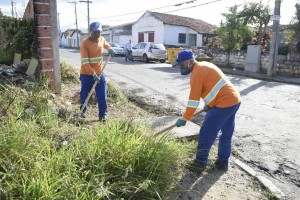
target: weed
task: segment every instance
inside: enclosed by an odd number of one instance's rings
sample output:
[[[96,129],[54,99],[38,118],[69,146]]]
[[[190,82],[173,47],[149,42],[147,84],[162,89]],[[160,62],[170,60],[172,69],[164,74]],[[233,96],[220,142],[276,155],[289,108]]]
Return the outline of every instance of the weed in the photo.
[[[0,101],[1,110],[5,109],[7,114],[0,119],[0,171],[1,195],[5,195],[7,199],[129,199],[162,199],[170,184],[178,174],[189,154],[190,145],[184,142],[180,143],[174,140],[157,139],[151,136],[148,129],[131,121],[112,120],[105,125],[98,125],[88,129],[68,123],[51,112],[47,105],[47,101],[49,93],[47,87],[42,82],[34,85],[29,84],[20,89],[13,86],[2,86]]]
[[[61,68],[61,77],[62,81],[66,83],[68,82],[75,83],[79,83],[79,75],[76,71],[75,68],[64,60],[62,60],[60,64]]]

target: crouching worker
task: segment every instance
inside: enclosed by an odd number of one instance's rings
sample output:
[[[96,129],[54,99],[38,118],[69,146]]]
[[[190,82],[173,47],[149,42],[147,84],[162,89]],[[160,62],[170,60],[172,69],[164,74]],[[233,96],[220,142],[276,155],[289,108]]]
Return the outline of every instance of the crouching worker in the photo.
[[[115,53],[113,49],[111,49],[109,44],[101,35],[102,27],[99,22],[94,22],[90,24],[90,31],[91,33],[89,37],[83,40],[80,46],[81,61],[80,78],[81,83],[80,100],[80,109],[81,109],[89,93],[92,88],[95,81],[98,82],[95,89],[97,99],[98,103],[98,113],[100,122],[105,122],[106,118],[107,110],[107,92],[105,76],[102,72],[100,79],[99,77],[102,65],[103,59],[102,55],[104,47],[107,51],[108,49],[108,54],[114,57]],[[85,113],[87,109],[87,105],[83,111],[82,117],[85,117]]]
[[[207,112],[199,133],[197,150],[196,154],[196,158],[190,166],[201,171],[203,171],[208,164],[209,152],[219,132],[220,132],[218,151],[218,157],[215,163],[215,166],[220,169],[227,171],[228,169],[229,158],[231,153],[232,136],[235,128],[235,116],[240,106],[241,98],[239,93],[219,68],[215,65],[209,62],[197,62],[191,50],[182,50],[177,56],[176,62],[172,67],[179,67],[181,71],[181,75],[187,75],[191,72],[190,79],[190,91],[189,98],[186,109],[182,117],[177,120],[176,125],[178,127],[185,126],[187,121],[191,120],[194,113],[199,104],[201,97],[205,103],[204,109]]]

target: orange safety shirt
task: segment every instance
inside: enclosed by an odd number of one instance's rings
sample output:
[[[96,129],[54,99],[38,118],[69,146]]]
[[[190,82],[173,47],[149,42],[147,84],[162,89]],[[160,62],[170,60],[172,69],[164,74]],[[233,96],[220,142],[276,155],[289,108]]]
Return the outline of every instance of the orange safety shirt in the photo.
[[[241,100],[240,94],[231,83],[220,69],[215,65],[211,63],[207,62],[196,62],[191,73],[190,80],[190,92],[188,104],[184,113],[183,118],[187,120],[191,120],[195,111],[199,104],[201,97],[209,107],[213,107],[215,106],[220,108],[224,108],[232,106],[238,104]]]
[[[99,39],[98,43],[96,43],[87,38],[83,40],[80,47],[81,61],[82,66],[81,64],[80,74],[90,75],[94,75],[94,71],[98,76],[100,74],[102,63],[102,56],[104,47],[107,51],[110,47],[109,43],[103,38],[105,37],[100,36]]]

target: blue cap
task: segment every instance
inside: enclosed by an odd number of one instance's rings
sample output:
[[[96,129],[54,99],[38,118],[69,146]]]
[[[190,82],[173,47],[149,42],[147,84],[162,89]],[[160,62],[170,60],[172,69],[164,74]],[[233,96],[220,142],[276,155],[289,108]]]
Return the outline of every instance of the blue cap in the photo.
[[[194,53],[190,50],[182,50],[182,51],[178,53],[176,61],[176,63],[171,66],[174,67],[175,67],[179,65],[185,61],[192,59],[193,59],[196,57],[192,54]]]
[[[90,25],[90,31],[102,31],[102,27],[101,23],[97,22],[92,22]]]

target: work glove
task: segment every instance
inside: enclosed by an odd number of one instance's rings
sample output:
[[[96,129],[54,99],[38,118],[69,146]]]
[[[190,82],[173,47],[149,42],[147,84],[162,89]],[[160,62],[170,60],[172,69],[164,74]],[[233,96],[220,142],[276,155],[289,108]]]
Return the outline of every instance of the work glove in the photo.
[[[115,51],[113,49],[109,49],[108,52],[109,55],[113,58],[115,55]]]
[[[179,127],[187,125],[186,124],[186,120],[184,120],[180,118],[176,121],[176,126]]]
[[[95,81],[99,82],[100,80],[99,76],[96,75],[98,74],[94,73],[93,76],[94,81],[97,82]]]
[[[206,104],[203,108],[205,112],[208,112],[211,108],[211,107],[207,105]]]

